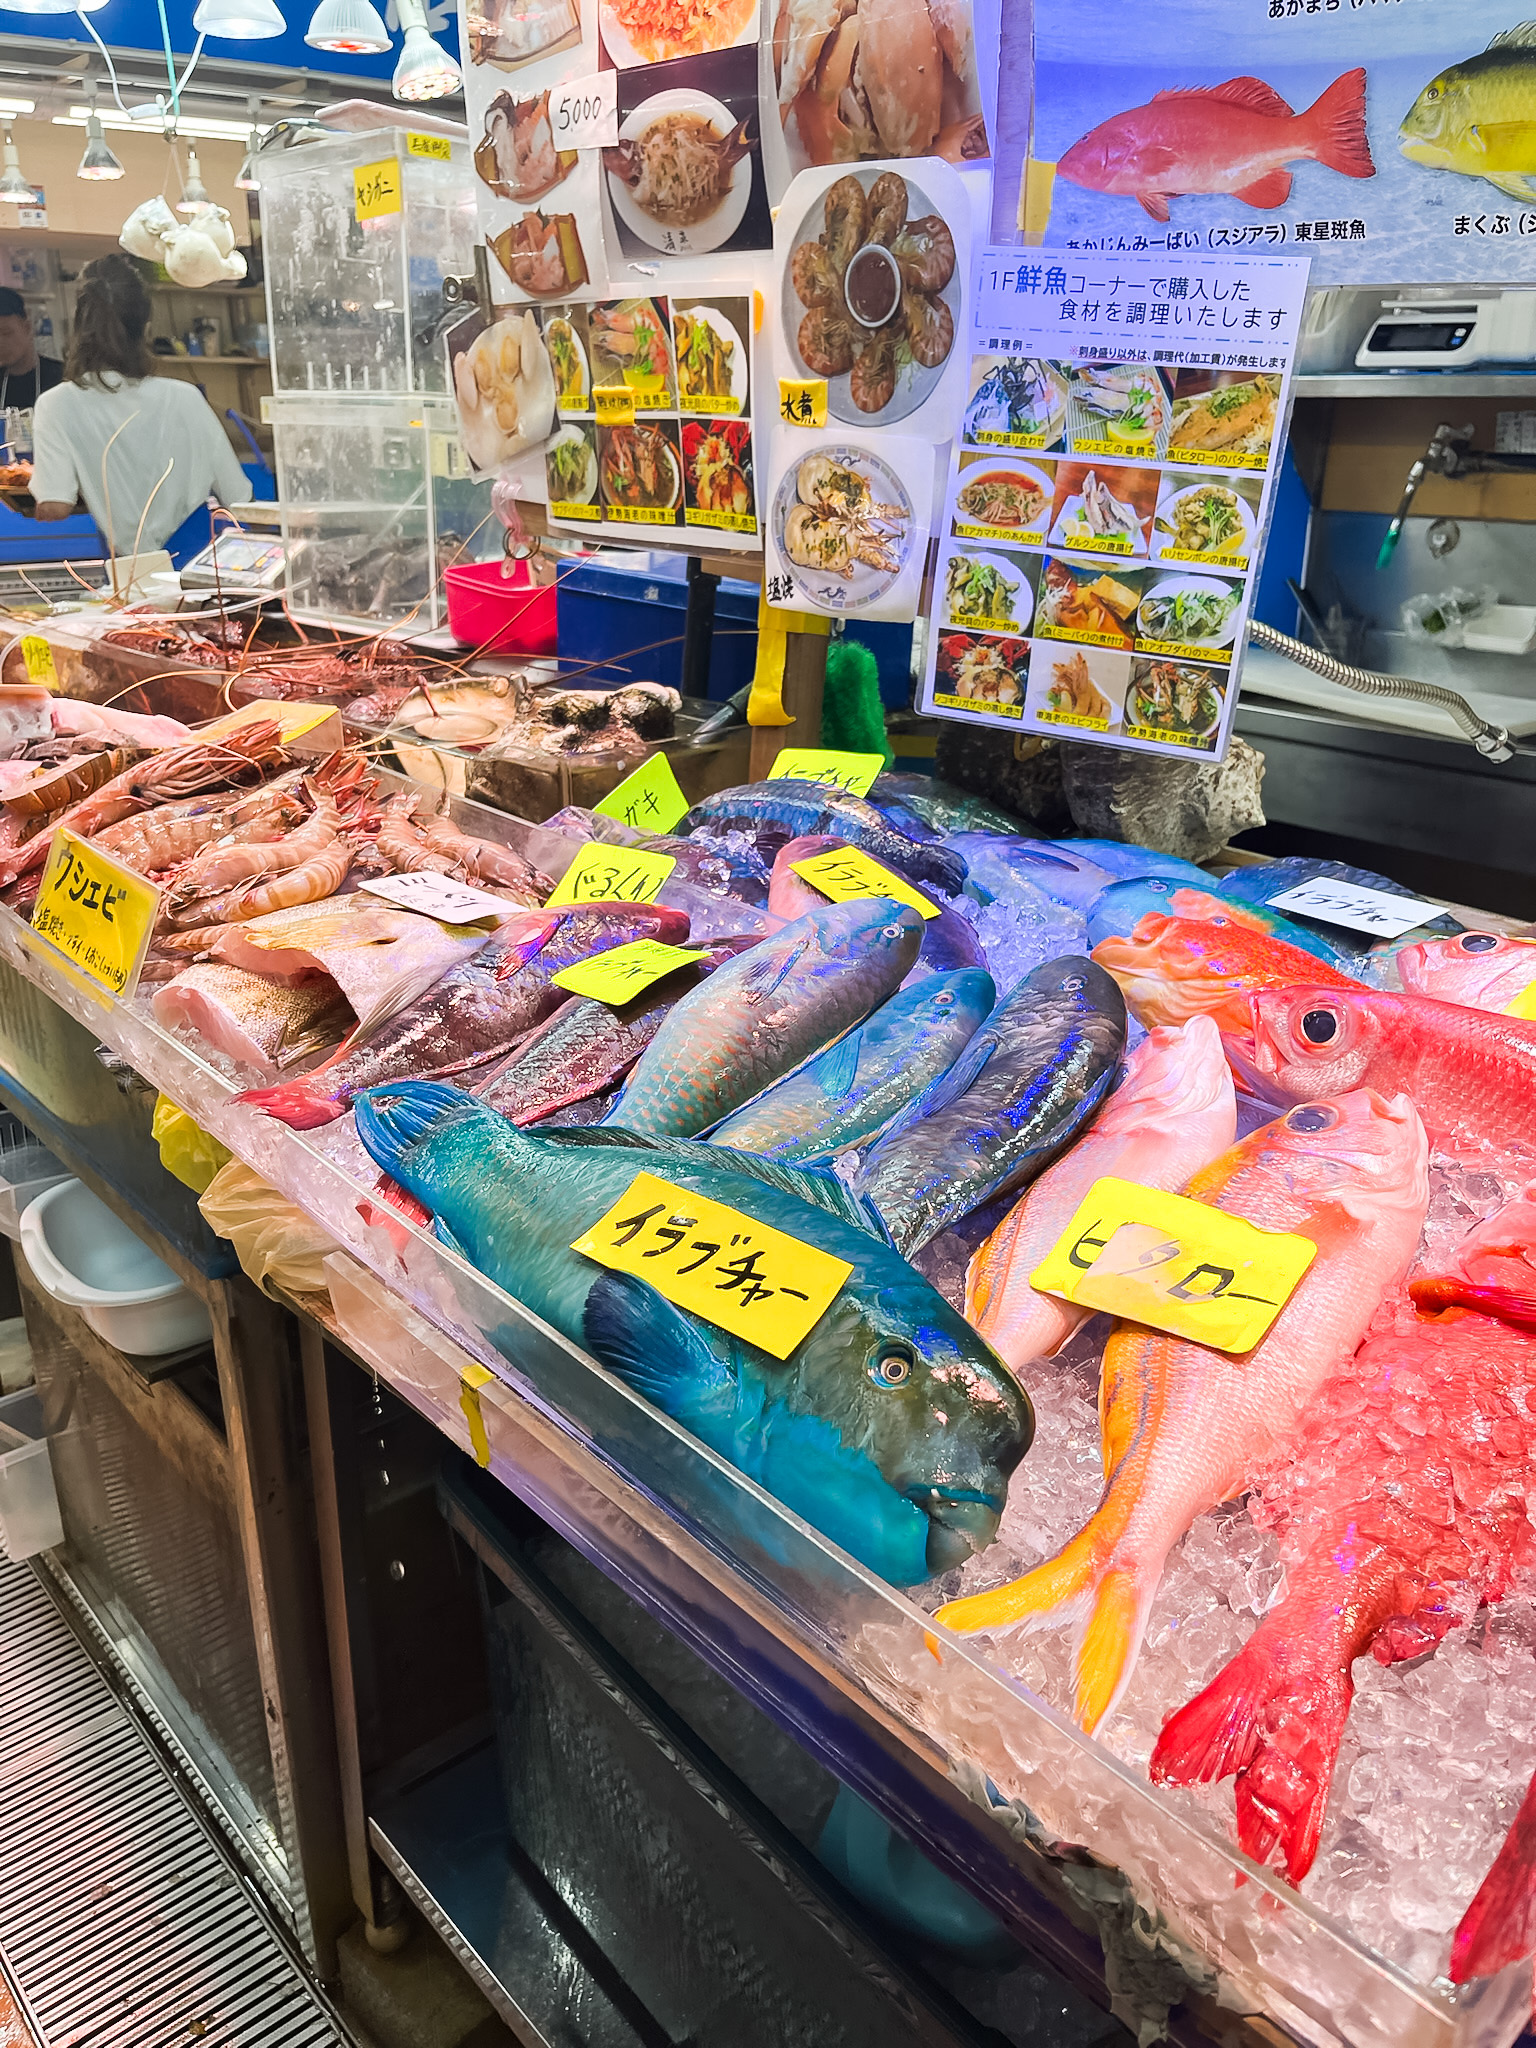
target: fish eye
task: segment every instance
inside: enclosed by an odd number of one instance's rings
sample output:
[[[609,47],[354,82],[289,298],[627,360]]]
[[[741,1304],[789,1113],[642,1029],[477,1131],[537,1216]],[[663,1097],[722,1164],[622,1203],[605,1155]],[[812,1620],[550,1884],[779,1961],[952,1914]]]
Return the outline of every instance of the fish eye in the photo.
[[[936,1006],[950,1006],[954,1000],[953,991],[941,991],[934,999]]]
[[[1495,949],[1498,944],[1497,935],[1475,932],[1463,934],[1459,941],[1460,949],[1468,953],[1484,953]]]
[[[913,1371],[914,1359],[909,1349],[895,1344],[887,1344],[874,1354],[868,1366],[868,1375],[875,1385],[885,1388],[896,1388],[906,1383]]]
[[[1340,1022],[1334,1014],[1326,1010],[1310,1010],[1301,1019],[1302,1034],[1310,1044],[1321,1046],[1330,1043],[1337,1034]]]
[[[1075,974],[1064,979],[1061,985],[1063,992],[1079,992],[1086,986],[1085,977]]]
[[[1312,1133],[1332,1128],[1339,1120],[1338,1111],[1325,1105],[1305,1105],[1290,1112],[1284,1119],[1286,1127],[1297,1132]]]
[[[892,924],[883,928],[881,936],[888,940],[895,940],[903,935],[903,928],[897,924]]]

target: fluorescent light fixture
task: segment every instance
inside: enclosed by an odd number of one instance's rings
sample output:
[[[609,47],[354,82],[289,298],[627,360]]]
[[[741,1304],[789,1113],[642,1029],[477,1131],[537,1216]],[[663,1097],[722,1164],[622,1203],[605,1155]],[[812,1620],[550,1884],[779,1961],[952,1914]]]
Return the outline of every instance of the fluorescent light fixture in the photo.
[[[19,205],[32,206],[36,204],[36,190],[21,173],[18,152],[11,132],[8,127],[4,133],[3,149],[0,153],[3,169],[0,173],[0,200]]]
[[[247,141],[252,131],[249,121],[183,115],[177,120],[177,135],[190,139]],[[162,113],[150,102],[141,118],[127,118],[110,109],[97,116],[106,132],[144,133],[147,125],[159,126]],[[52,124],[81,127],[88,126],[91,109],[82,105],[71,106],[66,114],[52,116]]]
[[[109,0],[6,0],[2,11],[36,15],[62,15],[97,12],[107,4]]]
[[[398,0],[398,13],[403,33],[403,45],[393,78],[392,91],[395,98],[408,102],[421,102],[452,95],[461,89],[462,77],[458,64],[429,34],[422,0]]]
[[[305,36],[306,45],[320,49],[347,54],[382,53],[391,49],[391,37],[384,22],[370,0],[319,0]]]
[[[188,147],[188,173],[181,196],[175,203],[176,211],[188,215],[195,215],[208,209],[212,203],[210,196],[201,178],[199,163],[195,149]]]
[[[100,118],[93,112],[87,119],[87,142],[77,172],[79,178],[94,181],[120,180],[125,174],[124,167],[105,140]]]
[[[32,114],[35,110],[36,102],[32,100],[6,97],[0,97],[0,116],[15,116]]]
[[[288,26],[274,0],[200,0],[193,15],[193,29],[202,35],[237,40],[260,40],[282,35]]]

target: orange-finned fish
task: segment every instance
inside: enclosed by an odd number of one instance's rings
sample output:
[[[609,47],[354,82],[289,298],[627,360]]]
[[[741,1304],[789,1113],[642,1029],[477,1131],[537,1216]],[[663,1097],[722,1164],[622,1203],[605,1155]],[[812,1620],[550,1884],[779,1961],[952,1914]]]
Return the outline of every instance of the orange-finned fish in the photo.
[[[1069,148],[1057,162],[1057,177],[1090,190],[1135,197],[1152,218],[1167,222],[1171,197],[1228,193],[1257,208],[1278,208],[1288,201],[1293,180],[1284,165],[1298,159],[1314,160],[1346,176],[1363,178],[1375,175],[1365,124],[1365,68],[1344,72],[1300,115],[1263,80],[1246,75],[1214,86],[1161,91],[1150,102],[1105,120]]]
[[[1085,1135],[1035,1183],[974,1254],[967,1274],[965,1314],[1014,1372],[1057,1351],[1090,1311],[1034,1289],[1029,1279],[1097,1180],[1107,1175],[1171,1191],[1233,1144],[1237,1106],[1218,1028],[1209,1018],[1198,1016],[1182,1027],[1161,1027],[1151,1032],[1126,1062],[1125,1078]]]
[[[1092,958],[1115,978],[1136,1018],[1145,1026],[1180,1024],[1199,1014],[1212,1015],[1223,1030],[1242,1035],[1249,1029],[1249,997],[1259,990],[1302,983],[1356,990],[1364,985],[1239,918],[1200,920],[1149,914],[1138,921],[1131,936],[1105,938],[1093,950]]]
[[[1404,991],[1494,1012],[1505,1012],[1536,980],[1536,939],[1469,930],[1452,936],[1423,941],[1399,948],[1395,959]]]
[[[1235,1774],[1236,1814],[1241,1847],[1299,1883],[1314,1861],[1353,1691],[1352,1664],[1369,1650],[1383,1664],[1422,1656],[1461,1618],[1504,1595],[1516,1570],[1536,1560],[1536,1531],[1527,1492],[1535,1436],[1536,1348],[1525,1333],[1536,1293],[1536,1205],[1529,1190],[1462,1241],[1451,1273],[1428,1282],[1434,1301],[1473,1296],[1483,1311],[1414,1316],[1394,1309],[1395,1327],[1370,1339],[1315,1397],[1296,1444],[1256,1481],[1253,1519],[1279,1529],[1287,1589],[1237,1655],[1197,1697],[1168,1719],[1149,1768],[1155,1781],[1188,1785]],[[1426,1299],[1416,1278],[1409,1290],[1416,1302]]]
[[[1317,1244],[1317,1256],[1259,1344],[1236,1357],[1135,1324],[1118,1323],[1106,1349],[1099,1397],[1106,1488],[1090,1522],[1054,1556],[1012,1584],[943,1606],[936,1619],[961,1631],[993,1630],[1019,1623],[1076,1621],[1076,1712],[1089,1731],[1110,1711],[1130,1677],[1166,1557],[1197,1515],[1240,1492],[1252,1472],[1288,1441],[1319,1384],[1353,1353],[1384,1293],[1398,1282],[1416,1246],[1427,1206],[1427,1142],[1417,1112],[1405,1095],[1388,1102],[1369,1090],[1299,1107],[1234,1146],[1186,1184],[1184,1194],[1273,1231],[1299,1233]]]

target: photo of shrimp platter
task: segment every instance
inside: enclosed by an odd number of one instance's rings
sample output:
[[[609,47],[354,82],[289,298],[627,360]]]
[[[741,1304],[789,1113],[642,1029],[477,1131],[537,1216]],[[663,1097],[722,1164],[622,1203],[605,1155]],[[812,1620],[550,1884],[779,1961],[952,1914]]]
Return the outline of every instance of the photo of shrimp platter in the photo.
[[[919,180],[897,165],[802,173],[776,212],[775,234],[782,375],[826,379],[828,418],[852,426],[931,423],[935,440],[953,434],[952,414],[963,399],[964,352],[956,347],[962,321],[968,204],[961,181],[943,164],[924,162]]]
[[[780,434],[775,454],[790,457],[773,490],[768,525],[771,599],[834,616],[856,613],[868,617],[909,620],[915,614],[927,528],[926,518],[903,479],[931,468],[932,454],[923,443],[898,438],[870,446],[839,438]],[[773,588],[780,583],[794,594],[772,599]]]
[[[1082,647],[1066,648],[1037,641],[1031,650],[1025,706],[1025,721],[1103,733],[1119,725],[1131,672],[1129,657],[1102,649]]]
[[[599,151],[621,258],[692,257],[726,250],[767,249],[772,238],[758,127],[757,50],[751,46],[622,71],[618,79],[618,142]]]

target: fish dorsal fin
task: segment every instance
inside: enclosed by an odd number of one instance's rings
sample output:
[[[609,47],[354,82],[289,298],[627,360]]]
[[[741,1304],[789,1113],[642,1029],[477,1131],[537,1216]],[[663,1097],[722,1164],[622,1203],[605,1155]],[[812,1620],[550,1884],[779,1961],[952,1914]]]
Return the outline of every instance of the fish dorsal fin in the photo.
[[[1274,118],[1292,118],[1295,110],[1264,80],[1251,76],[1241,76],[1213,86],[1167,89],[1154,95],[1155,101],[1192,98],[1201,98],[1241,107],[1255,113]]]
[[[617,1126],[579,1126],[541,1131],[531,1131],[524,1135],[566,1147],[617,1147],[650,1151],[655,1148],[652,1140]]]
[[[1487,46],[1489,50],[1504,47],[1536,47],[1536,21],[1527,21],[1504,30],[1495,35]]]
[[[828,1169],[793,1165],[767,1160],[757,1154],[727,1146],[685,1139],[665,1139],[654,1142],[653,1150],[662,1166],[669,1157],[692,1164],[707,1164],[733,1171],[814,1206],[887,1245],[891,1242],[886,1228],[870,1204]]]

